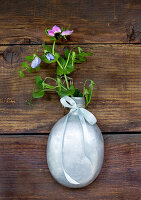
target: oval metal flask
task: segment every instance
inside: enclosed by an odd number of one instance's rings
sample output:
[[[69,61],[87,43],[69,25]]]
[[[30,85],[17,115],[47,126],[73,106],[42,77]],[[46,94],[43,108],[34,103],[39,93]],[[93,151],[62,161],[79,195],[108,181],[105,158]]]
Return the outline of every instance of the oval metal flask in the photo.
[[[104,144],[103,137],[100,130],[96,124],[92,125],[85,120],[81,120],[81,118],[78,114],[77,110],[68,114],[70,116],[66,115],[57,122],[52,129],[48,139],[47,150],[47,161],[49,169],[52,175],[56,181],[63,185],[67,187],[74,188],[79,188],[84,187],[88,185],[95,180],[99,173],[102,167],[104,155]],[[85,99],[82,97],[72,97],[78,107],[85,108]]]

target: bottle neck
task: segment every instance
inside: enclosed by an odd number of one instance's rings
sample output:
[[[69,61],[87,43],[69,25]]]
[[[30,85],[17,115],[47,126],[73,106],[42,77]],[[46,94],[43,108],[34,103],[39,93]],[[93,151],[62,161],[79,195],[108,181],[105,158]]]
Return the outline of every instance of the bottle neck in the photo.
[[[81,108],[85,108],[85,98],[83,97],[71,97],[75,102],[78,107]]]

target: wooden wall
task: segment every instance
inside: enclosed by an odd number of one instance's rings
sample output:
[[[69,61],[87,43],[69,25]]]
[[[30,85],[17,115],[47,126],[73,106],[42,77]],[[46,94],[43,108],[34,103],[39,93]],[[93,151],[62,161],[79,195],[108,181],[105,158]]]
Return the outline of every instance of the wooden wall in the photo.
[[[0,178],[0,199],[9,200],[25,199],[56,200],[120,200],[141,200],[141,0],[73,0],[69,1],[61,0],[1,0],[0,5]],[[57,45],[58,52],[66,46],[77,45],[93,53],[93,56],[87,58],[87,62],[81,65],[77,65],[76,71],[72,74],[76,85],[81,88],[83,81],[87,78],[93,79],[97,85],[94,91],[92,102],[88,109],[98,118],[98,124],[103,133],[105,142],[105,158],[102,170],[97,180],[87,187],[82,189],[69,189],[62,186],[54,181],[49,172],[46,162],[46,146],[48,135],[55,122],[64,115],[64,110],[60,104],[58,95],[52,93],[48,94],[42,99],[34,100],[33,108],[26,104],[26,100],[31,97],[32,91],[34,85],[36,73],[32,74],[27,74],[24,79],[20,79],[17,72],[24,57],[38,50],[40,55],[41,45],[44,42],[50,45],[50,41],[47,38],[44,31],[45,27],[52,27],[54,24],[67,26],[69,23],[74,31],[70,42]],[[43,77],[49,75],[54,76],[55,66],[49,66],[43,65],[40,73]]]

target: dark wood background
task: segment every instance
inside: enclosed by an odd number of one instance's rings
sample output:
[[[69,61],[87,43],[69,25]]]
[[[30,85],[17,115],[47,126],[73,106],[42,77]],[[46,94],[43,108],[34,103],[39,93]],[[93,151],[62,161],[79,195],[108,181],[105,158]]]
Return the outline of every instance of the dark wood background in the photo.
[[[141,0],[135,0],[59,0],[1,0],[0,3],[0,199],[9,200],[26,200],[30,199],[51,200],[139,200],[141,199]],[[93,53],[93,56],[88,58],[86,63],[79,65],[73,75],[76,85],[81,88],[83,81],[87,78],[93,79],[97,85],[94,91],[92,103],[88,109],[98,118],[98,124],[102,131],[104,136],[105,146],[105,156],[103,168],[98,178],[92,184],[85,188],[81,189],[69,189],[62,186],[54,181],[49,172],[46,162],[46,146],[48,135],[54,123],[64,115],[64,110],[59,102],[59,97],[55,94],[47,94],[44,98],[34,101],[34,107],[31,107],[26,104],[26,100],[31,97],[32,89],[34,85],[36,73],[26,75],[25,79],[20,79],[17,72],[24,57],[38,50],[40,54],[42,42],[50,44],[43,30],[47,27],[52,27],[54,24],[67,26],[69,23],[74,31],[71,42],[57,45],[58,52],[67,45],[78,45]],[[55,66],[50,67],[44,65],[39,73],[43,76],[49,75],[53,76],[55,71]]]

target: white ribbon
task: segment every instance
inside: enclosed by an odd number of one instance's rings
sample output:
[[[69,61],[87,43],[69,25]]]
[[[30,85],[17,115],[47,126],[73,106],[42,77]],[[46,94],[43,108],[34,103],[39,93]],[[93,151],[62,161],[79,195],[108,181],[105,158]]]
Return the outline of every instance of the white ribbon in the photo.
[[[87,128],[86,121],[90,124],[93,125],[97,122],[96,118],[92,113],[87,110],[83,108],[79,108],[74,100],[68,96],[65,96],[60,99],[61,104],[65,107],[68,108],[70,108],[70,112],[67,115],[62,128],[63,130],[62,148],[62,165],[65,176],[68,181],[73,184],[80,184],[69,176],[66,172],[64,168],[63,159],[63,151],[64,141],[65,131],[68,119],[68,118],[71,114],[73,112],[77,111],[78,116],[80,120],[80,122],[82,126],[83,131],[83,135],[84,151],[85,155],[90,161],[91,163],[91,159],[89,158],[89,154],[87,154],[87,151],[85,147],[86,144],[89,143],[88,132]]]

